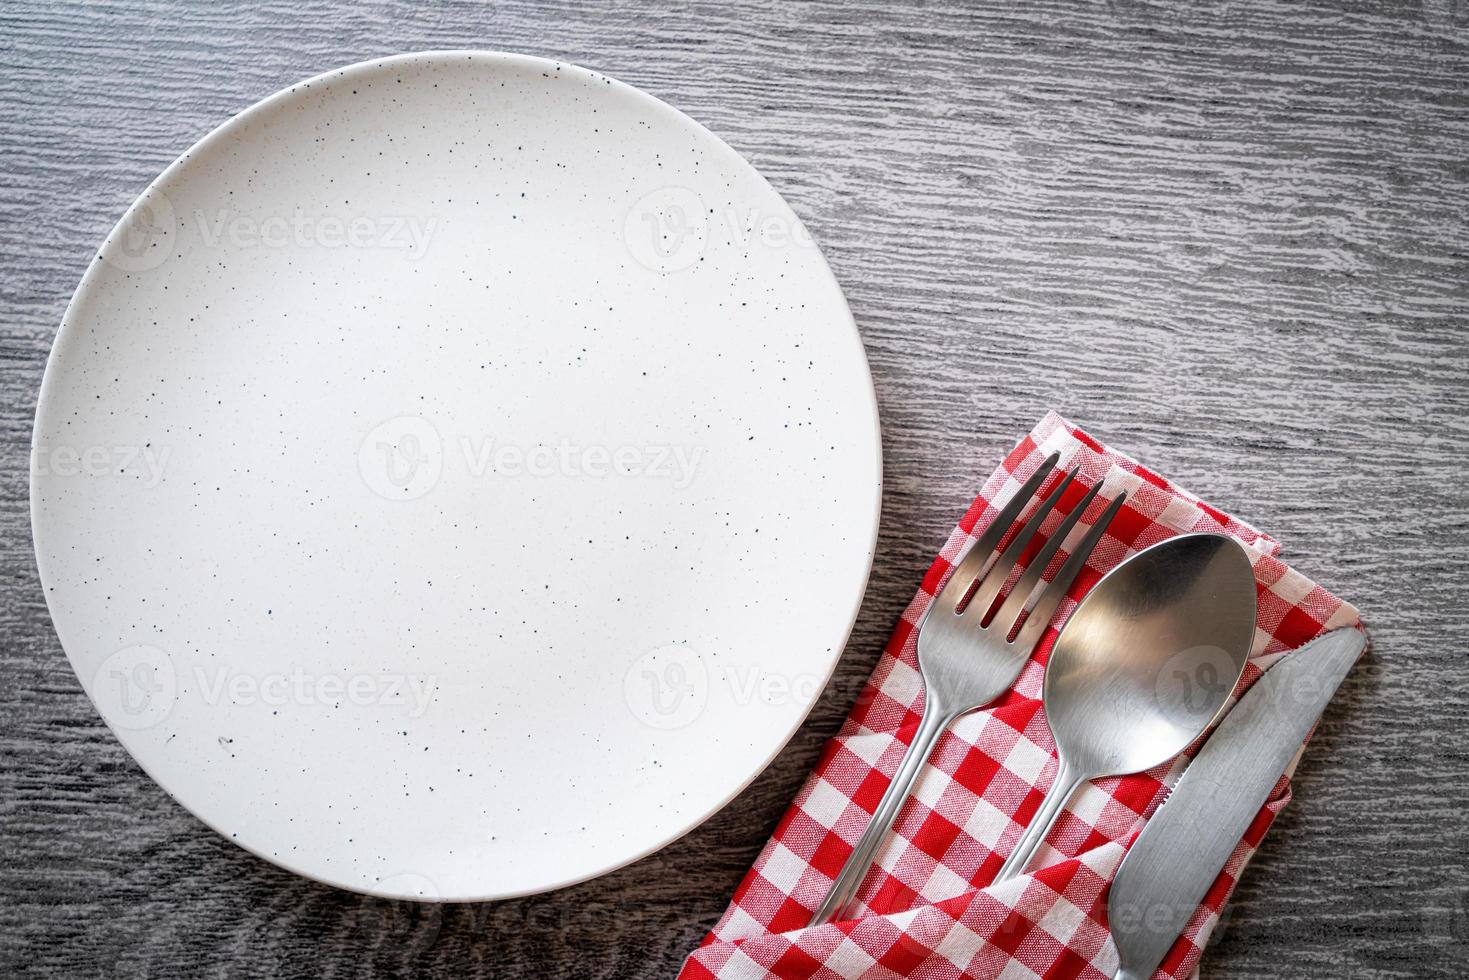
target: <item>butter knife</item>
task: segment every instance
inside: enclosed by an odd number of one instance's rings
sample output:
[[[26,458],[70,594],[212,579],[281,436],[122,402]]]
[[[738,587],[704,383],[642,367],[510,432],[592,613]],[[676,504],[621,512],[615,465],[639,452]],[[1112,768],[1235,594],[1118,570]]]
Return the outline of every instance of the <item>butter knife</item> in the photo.
[[[1206,894],[1365,645],[1366,637],[1356,629],[1338,629],[1317,639],[1281,659],[1253,684],[1211,735],[1127,853],[1112,884],[1108,902],[1109,925],[1120,956],[1114,980],[1145,980],[1153,975]]]

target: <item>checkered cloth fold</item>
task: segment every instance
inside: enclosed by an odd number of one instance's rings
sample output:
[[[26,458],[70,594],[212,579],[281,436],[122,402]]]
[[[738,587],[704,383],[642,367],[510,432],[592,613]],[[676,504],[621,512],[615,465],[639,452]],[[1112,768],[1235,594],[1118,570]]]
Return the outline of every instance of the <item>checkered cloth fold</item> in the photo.
[[[1360,625],[1356,610],[1280,562],[1277,541],[1208,505],[1051,413],[1003,460],[949,539],[902,618],[849,719],[830,743],[716,926],[684,964],[679,980],[766,978],[1111,978],[1118,961],[1107,927],[1105,892],[1125,852],[1203,739],[1183,756],[1146,773],[1092,782],[1074,797],[1026,874],[997,885],[990,884],[1055,776],[1054,744],[1039,703],[1045,662],[1060,627],[1101,575],[1135,552],[1181,532],[1225,532],[1247,545],[1257,578],[1258,620],[1251,657],[1236,698],[1282,655],[1332,628]],[[1052,451],[1062,458],[1047,491],[1068,467],[1080,467],[1080,483],[1104,485],[1082,522],[1089,525],[1120,490],[1129,498],[1100,541],[1013,689],[997,703],[959,719],[944,735],[859,891],[853,919],[809,928],[807,922],[863,830],[917,728],[924,699],[916,661],[917,624],[962,553]],[[1291,793],[1286,772],[1162,965],[1157,977],[1190,978],[1241,871]],[[1046,536],[1086,489],[1075,485],[1040,531]],[[1045,573],[1048,581],[1067,557],[1064,546]]]

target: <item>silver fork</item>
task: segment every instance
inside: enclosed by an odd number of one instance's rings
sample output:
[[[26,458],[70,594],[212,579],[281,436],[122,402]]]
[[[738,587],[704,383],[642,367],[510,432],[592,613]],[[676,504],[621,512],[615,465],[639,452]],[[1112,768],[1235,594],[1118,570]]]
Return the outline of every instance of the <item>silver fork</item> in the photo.
[[[1033,604],[1028,602],[1046,567],[1100,489],[1094,485],[1064,519],[1024,571],[994,616],[986,621],[985,615],[1014,571],[1021,555],[1078,473],[1074,470],[1045,498],[1002,553],[997,550],[1002,539],[1058,463],[1059,455],[1053,453],[1014,495],[964,557],[925,614],[918,637],[917,655],[924,688],[924,710],[917,732],[868,825],[812,919],[812,926],[838,919],[854,897],[879,848],[945,728],[960,715],[984,706],[1007,691],[1018,677],[1068,589],[1127,495],[1121,493],[1089,530],[1050,583],[1040,588]],[[1008,638],[1028,605],[1030,611],[1013,640]]]

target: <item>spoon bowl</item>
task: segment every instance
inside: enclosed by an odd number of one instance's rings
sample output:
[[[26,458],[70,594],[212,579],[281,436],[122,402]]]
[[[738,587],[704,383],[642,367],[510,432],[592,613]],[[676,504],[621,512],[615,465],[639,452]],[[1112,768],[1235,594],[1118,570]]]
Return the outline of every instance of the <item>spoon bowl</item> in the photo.
[[[1245,549],[1234,539],[1219,534],[1190,534],[1172,538],[1137,553],[1111,571],[1088,594],[1064,627],[1048,659],[1043,688],[1044,712],[1057,746],[1058,773],[1039,811],[997,876],[997,882],[1020,873],[1075,790],[1087,780],[1148,770],[1173,758],[1204,732],[1224,708],[1243,671],[1253,640],[1256,611],[1255,578]]]

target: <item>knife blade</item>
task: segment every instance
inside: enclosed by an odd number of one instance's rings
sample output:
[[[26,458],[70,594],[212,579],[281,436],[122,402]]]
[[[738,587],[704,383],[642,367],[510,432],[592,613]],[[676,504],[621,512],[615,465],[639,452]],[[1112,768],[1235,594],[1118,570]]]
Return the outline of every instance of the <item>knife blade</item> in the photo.
[[[1356,629],[1339,629],[1318,638],[1279,661],[1250,687],[1205,743],[1127,853],[1112,884],[1108,902],[1109,923],[1120,957],[1114,980],[1144,980],[1154,974],[1268,797],[1320,714],[1364,648],[1366,637]]]

